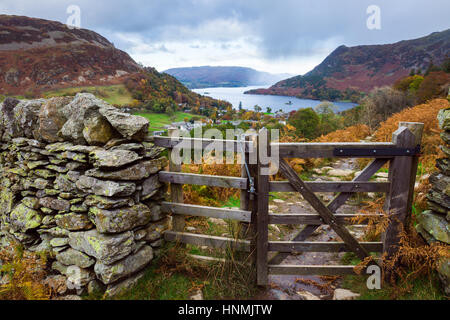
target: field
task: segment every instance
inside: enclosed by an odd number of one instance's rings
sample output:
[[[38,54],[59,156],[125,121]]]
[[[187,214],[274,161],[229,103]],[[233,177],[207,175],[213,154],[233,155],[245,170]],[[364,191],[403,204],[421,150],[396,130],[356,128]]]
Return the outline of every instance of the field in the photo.
[[[143,112],[139,112],[134,114],[147,118],[150,122],[150,126],[149,131],[154,131],[163,130],[164,126],[172,123],[173,122],[179,122],[184,121],[185,117],[189,120],[194,117],[200,117],[200,116],[187,113],[179,112],[175,112],[173,116],[170,116],[164,113],[155,113]]]
[[[104,100],[111,104],[121,106],[128,105],[132,103],[133,99],[130,92],[126,89],[124,85],[120,85],[100,86],[90,86],[80,87],[66,88],[45,92],[41,95],[45,98],[61,96],[70,95],[74,95],[81,92],[88,92],[94,94],[95,96]]]

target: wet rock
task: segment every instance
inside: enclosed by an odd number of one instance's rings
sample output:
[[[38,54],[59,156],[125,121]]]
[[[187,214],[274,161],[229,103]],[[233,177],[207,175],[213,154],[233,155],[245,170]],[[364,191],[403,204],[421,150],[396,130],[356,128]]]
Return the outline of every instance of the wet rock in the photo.
[[[82,232],[73,232],[69,234],[69,243],[71,247],[95,258],[105,264],[111,264],[129,255],[132,251],[134,243],[134,238],[133,233],[129,231],[119,234],[110,235],[100,234],[97,230],[93,229],[93,230]]]
[[[96,262],[94,269],[97,276],[104,284],[109,284],[128,276],[140,270],[146,266],[153,258],[153,249],[149,246],[144,246],[136,253],[129,256],[122,260],[110,265],[107,265],[100,262]]]
[[[108,181],[100,180],[92,177],[82,176],[76,181],[76,187],[84,192],[93,193],[100,196],[113,197],[120,197],[129,196],[135,192],[136,187],[134,183]]]
[[[149,208],[142,204],[138,204],[131,207],[125,207],[117,209],[108,210],[91,207],[89,210],[89,216],[91,220],[96,226],[97,230],[101,233],[117,233],[127,231],[146,224],[151,220],[151,212]]]
[[[321,300],[320,298],[313,294],[305,290],[300,290],[302,291],[297,291],[297,293],[302,299],[303,300]]]
[[[327,175],[331,176],[340,177],[351,177],[354,173],[354,171],[350,169],[339,169],[333,168],[327,172]]]
[[[56,260],[60,262],[61,264],[66,265],[75,265],[81,268],[87,268],[95,264],[95,259],[92,258],[82,252],[79,251],[71,248],[67,249],[67,250],[60,252],[56,255]]]
[[[346,289],[340,289],[340,288],[335,290],[333,296],[333,300],[354,300],[356,299],[361,295]]]

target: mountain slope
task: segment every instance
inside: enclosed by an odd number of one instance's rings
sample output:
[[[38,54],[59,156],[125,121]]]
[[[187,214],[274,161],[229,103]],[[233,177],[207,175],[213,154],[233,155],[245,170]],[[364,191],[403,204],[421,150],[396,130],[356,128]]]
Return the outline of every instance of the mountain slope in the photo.
[[[103,85],[121,83],[126,75],[141,70],[140,66],[126,53],[115,48],[113,44],[100,35],[92,31],[84,29],[70,29],[64,24],[54,21],[18,16],[0,15],[0,94],[21,94],[25,92],[47,90],[62,87],[69,87],[91,85]]]
[[[406,76],[413,70],[420,70],[424,72],[432,62],[436,65],[442,64],[450,52],[450,29],[442,32],[436,32],[424,37],[412,40],[402,41],[393,44],[379,45],[369,45],[352,47],[340,46],[333,52],[319,65],[307,74],[290,78],[279,82],[268,89],[258,89],[247,92],[253,94],[267,94],[296,96],[304,98],[337,100],[335,99],[358,99],[360,92],[368,92],[375,87],[391,85],[397,80]]]
[[[175,77],[189,88],[227,87],[239,87],[253,85],[261,85],[272,84],[289,76],[288,74],[273,74],[265,72],[261,72],[250,68],[229,66],[201,66],[199,67],[177,68],[169,69],[163,72],[169,74]]]

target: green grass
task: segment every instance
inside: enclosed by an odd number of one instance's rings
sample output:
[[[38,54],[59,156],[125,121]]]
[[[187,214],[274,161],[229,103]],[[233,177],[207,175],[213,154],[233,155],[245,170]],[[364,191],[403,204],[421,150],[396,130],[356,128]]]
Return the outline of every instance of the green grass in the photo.
[[[189,113],[175,112],[173,116],[170,116],[164,113],[155,113],[143,112],[139,112],[134,115],[138,115],[148,119],[150,123],[149,131],[154,131],[163,130],[164,126],[172,123],[173,122],[179,122],[184,121],[185,117],[189,120],[194,117],[200,117],[197,115],[193,115]]]
[[[344,277],[342,287],[350,290],[361,295],[357,300],[439,300],[445,300],[447,299],[443,293],[437,276],[433,274],[430,277],[426,276],[420,277],[409,282],[409,290],[404,290],[406,286],[399,284],[398,288],[383,283],[381,289],[368,289],[366,283],[367,277],[350,275]]]
[[[78,87],[66,88],[45,92],[41,95],[45,98],[62,96],[73,95],[80,92],[88,92],[93,94],[97,97],[106,101],[111,104],[121,106],[125,105],[129,105],[132,103],[133,99],[130,92],[129,92],[124,85],[111,85],[109,86],[90,86]]]
[[[195,254],[202,254],[204,250],[193,248],[185,248],[169,243],[163,248],[162,255],[154,260],[151,265],[144,271],[144,275],[137,283],[135,287],[124,291],[110,299],[119,300],[187,300],[194,291],[201,289],[205,299],[250,298],[256,294],[257,288],[251,278],[251,269],[238,263],[208,262],[200,262],[187,256],[188,252]],[[103,299],[101,294],[96,293],[82,297],[86,300],[96,300]],[[229,259],[233,254],[228,250],[218,257]]]

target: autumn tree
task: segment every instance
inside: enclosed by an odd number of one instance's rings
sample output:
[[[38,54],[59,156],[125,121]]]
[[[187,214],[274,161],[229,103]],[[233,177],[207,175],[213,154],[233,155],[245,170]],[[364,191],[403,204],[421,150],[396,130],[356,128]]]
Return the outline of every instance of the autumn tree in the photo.
[[[312,139],[318,136],[318,129],[320,122],[320,118],[312,108],[307,108],[305,109],[300,109],[292,115],[289,119],[289,124],[296,128],[296,133],[301,136],[310,139]]]

